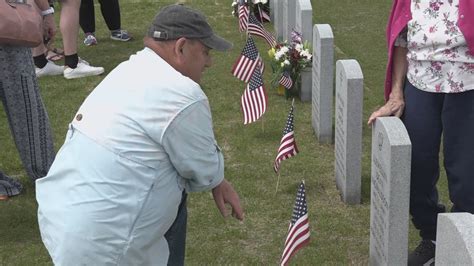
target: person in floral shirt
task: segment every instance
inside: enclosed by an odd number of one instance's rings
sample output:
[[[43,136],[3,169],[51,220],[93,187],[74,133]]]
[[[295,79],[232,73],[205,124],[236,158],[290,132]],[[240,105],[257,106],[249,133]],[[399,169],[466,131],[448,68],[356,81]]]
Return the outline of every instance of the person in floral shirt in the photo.
[[[418,247],[408,256],[408,265],[434,265],[437,214],[445,211],[445,207],[438,202],[438,194],[436,186],[439,176],[439,155],[441,140],[443,140],[444,164],[448,179],[450,199],[453,203],[452,212],[467,212],[474,213],[474,192],[474,130],[474,20],[466,15],[474,13],[474,6],[470,0],[395,0],[387,29],[387,35],[389,43],[389,61],[387,69],[386,90],[386,104],[370,115],[368,123],[372,124],[377,117],[394,115],[402,118],[410,137],[412,144],[410,211],[413,223],[420,232],[422,240]]]

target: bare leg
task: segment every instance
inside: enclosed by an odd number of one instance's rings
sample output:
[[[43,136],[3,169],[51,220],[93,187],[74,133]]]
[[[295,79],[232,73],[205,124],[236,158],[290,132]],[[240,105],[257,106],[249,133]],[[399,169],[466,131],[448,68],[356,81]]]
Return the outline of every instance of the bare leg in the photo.
[[[42,43],[36,47],[32,48],[32,53],[33,57],[38,56],[42,54],[45,54],[47,50],[47,49],[43,43]]]
[[[79,13],[81,2],[81,0],[61,0],[62,7],[60,21],[60,30],[62,34],[65,58],[65,68],[63,74],[66,79],[80,78],[88,76],[101,75],[105,70],[101,67],[93,67],[83,60],[79,60],[77,53],[77,42],[79,31]]]
[[[79,11],[81,0],[62,0],[61,3],[60,29],[63,39],[63,43],[65,55],[72,55],[77,53],[77,40],[79,32]]]

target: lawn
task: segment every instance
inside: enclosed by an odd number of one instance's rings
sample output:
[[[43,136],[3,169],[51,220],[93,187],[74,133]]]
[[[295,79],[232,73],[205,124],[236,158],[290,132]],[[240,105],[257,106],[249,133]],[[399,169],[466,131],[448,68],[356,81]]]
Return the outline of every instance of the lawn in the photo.
[[[343,204],[335,186],[334,173],[334,145],[319,145],[311,127],[311,104],[295,101],[295,134],[300,153],[282,163],[279,190],[275,193],[277,177],[272,168],[273,163],[291,102],[280,96],[270,86],[270,67],[266,69],[265,77],[269,105],[262,121],[244,126],[240,109],[240,97],[245,85],[229,73],[245,42],[245,37],[238,32],[237,19],[231,16],[231,0],[181,0],[203,11],[217,32],[234,43],[234,49],[227,53],[212,52],[214,66],[207,71],[202,83],[203,90],[208,95],[212,111],[216,137],[224,152],[226,162],[225,169],[226,178],[231,181],[240,194],[246,217],[244,222],[222,218],[215,206],[210,193],[191,194],[188,201],[189,216],[186,261],[187,265],[220,265],[224,264],[265,265],[277,264],[280,258],[299,182],[305,179],[311,230],[311,242],[294,257],[292,262],[299,265],[368,265],[370,205],[370,163],[371,129],[365,125],[371,112],[383,102],[383,79],[386,59],[384,30],[391,0],[313,0],[313,23],[330,24],[335,36],[336,59],[355,59],[360,63],[364,76],[363,154],[362,163],[362,204],[351,206]],[[22,194],[7,201],[0,201],[0,265],[50,265],[51,261],[40,239],[36,217],[37,208],[33,184],[26,177],[11,137],[3,107],[0,107],[0,168],[7,174],[20,179],[25,186]],[[149,23],[159,8],[174,1],[121,0],[122,26],[134,36],[134,41],[123,43],[111,41],[97,5],[96,12],[98,45],[90,48],[82,45],[83,33],[79,38],[79,55],[93,64],[104,67],[107,74],[118,64],[143,47],[142,38]],[[65,81],[63,77],[46,77],[40,79],[41,92],[51,120],[56,150],[61,146],[69,123],[82,102],[104,76]],[[447,202],[445,176],[443,172],[440,185],[442,202]],[[259,39],[256,44],[268,64],[266,43]],[[419,236],[411,227],[410,246],[416,245]],[[273,25],[267,24],[267,28],[273,30]],[[60,35],[56,41],[60,45]]]

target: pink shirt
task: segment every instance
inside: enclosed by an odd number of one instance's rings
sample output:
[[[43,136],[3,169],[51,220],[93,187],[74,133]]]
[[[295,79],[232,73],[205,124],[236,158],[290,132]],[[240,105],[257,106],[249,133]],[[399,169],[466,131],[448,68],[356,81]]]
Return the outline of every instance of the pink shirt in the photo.
[[[411,3],[411,0],[394,0],[393,2],[392,11],[388,21],[387,30],[388,54],[388,60],[385,84],[385,98],[387,101],[391,91],[392,79],[393,49],[395,41],[400,33],[412,18],[410,7]],[[459,0],[459,15],[457,23],[466,40],[471,55],[474,55],[474,16],[466,14],[474,14],[474,1],[470,0]]]

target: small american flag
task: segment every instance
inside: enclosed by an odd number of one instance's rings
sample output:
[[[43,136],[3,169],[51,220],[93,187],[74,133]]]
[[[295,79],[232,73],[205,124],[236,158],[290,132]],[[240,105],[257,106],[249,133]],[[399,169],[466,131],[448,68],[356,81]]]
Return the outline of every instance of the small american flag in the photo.
[[[294,117],[293,112],[294,108],[293,104],[292,104],[283,133],[283,136],[280,142],[280,145],[278,149],[278,153],[275,159],[274,168],[275,172],[278,172],[282,161],[287,159],[297,154],[298,150],[295,140],[294,135],[294,127],[293,123]]]
[[[265,92],[264,85],[260,69],[257,67],[252,76],[249,83],[248,83],[244,92],[241,98],[241,103],[244,119],[244,124],[248,124],[256,121],[265,113],[267,105],[267,97]]]
[[[247,29],[249,34],[252,34],[264,38],[271,47],[273,47],[276,45],[276,41],[274,36],[266,30],[263,26],[256,18],[251,12],[249,15],[248,23],[248,27]]]
[[[241,80],[248,83],[252,75],[260,60],[261,60],[258,51],[252,38],[249,36],[247,40],[246,44],[242,51],[240,56],[234,64],[232,70],[232,74]]]
[[[247,30],[247,26],[249,18],[249,9],[248,5],[244,4],[245,3],[240,3],[238,9],[239,24],[239,28],[240,32],[243,32]]]
[[[262,8],[261,9],[261,5],[257,5],[258,7],[258,9],[260,20],[262,23],[266,21],[270,22],[271,20],[271,19],[267,12]]]
[[[265,67],[265,65],[262,58],[259,55],[257,66],[260,70],[261,74],[263,75]]]
[[[296,252],[298,250],[310,242],[310,237],[308,214],[307,205],[305,194],[305,188],[304,181],[302,181],[299,186],[297,193],[291,221],[289,227],[288,234],[285,243],[282,256],[280,263],[282,265],[286,265],[290,259]]]
[[[292,87],[293,83],[292,78],[291,80],[290,74],[286,71],[284,71],[279,81],[279,84],[283,85],[285,88],[290,89]]]

